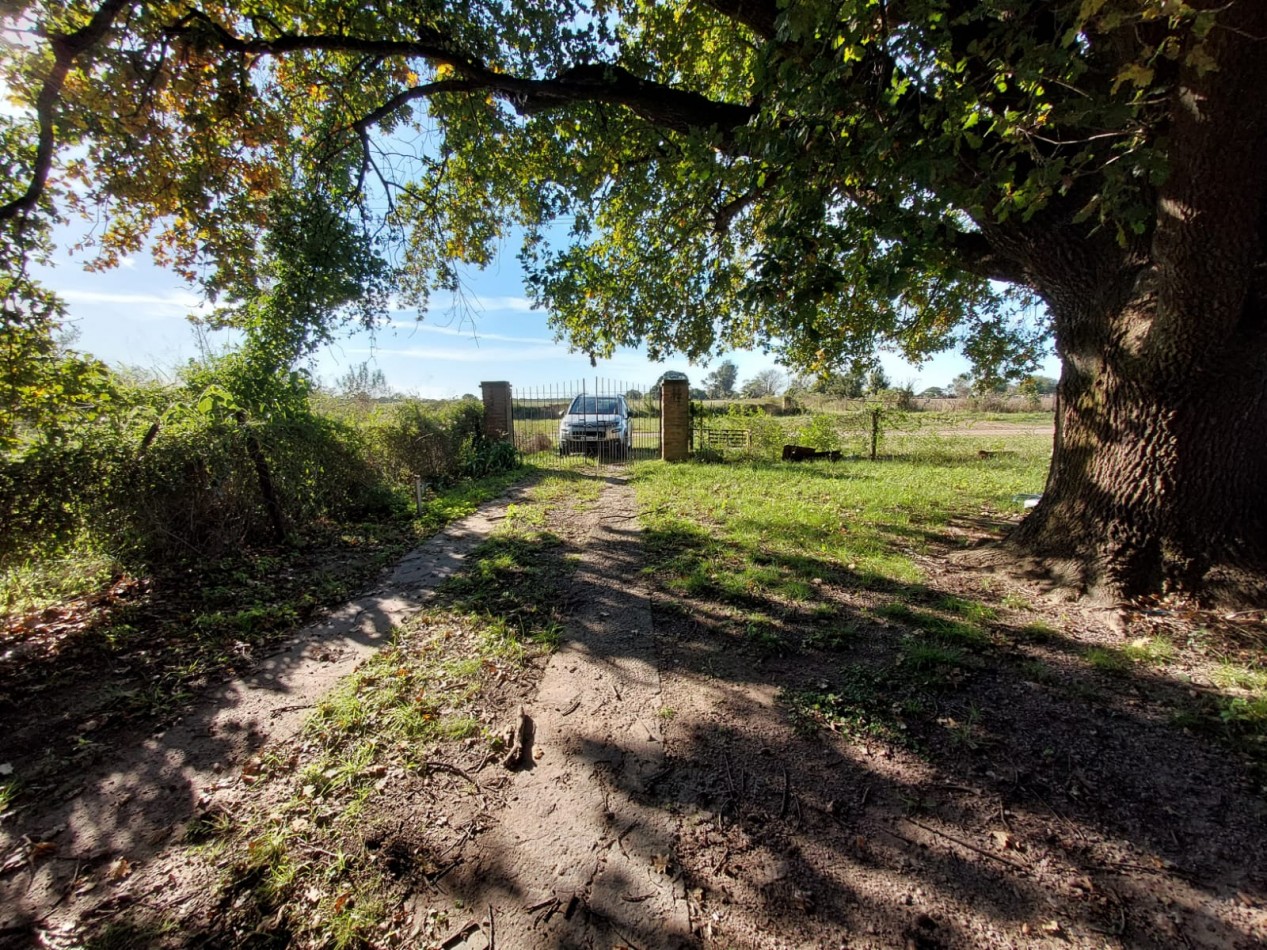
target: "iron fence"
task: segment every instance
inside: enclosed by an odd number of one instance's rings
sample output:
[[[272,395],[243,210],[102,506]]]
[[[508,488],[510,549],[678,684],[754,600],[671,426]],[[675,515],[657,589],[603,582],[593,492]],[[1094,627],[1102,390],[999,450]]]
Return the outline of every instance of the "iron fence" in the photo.
[[[657,388],[601,378],[593,378],[551,385],[512,388],[511,409],[515,446],[528,458],[548,453],[567,464],[618,464],[633,459],[659,458],[660,452],[660,394]]]

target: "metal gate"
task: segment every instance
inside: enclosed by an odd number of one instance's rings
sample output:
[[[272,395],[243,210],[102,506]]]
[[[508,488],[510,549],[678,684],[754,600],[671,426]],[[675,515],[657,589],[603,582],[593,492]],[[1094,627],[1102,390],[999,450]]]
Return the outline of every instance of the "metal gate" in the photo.
[[[630,460],[658,458],[660,454],[660,395],[658,387],[634,385],[614,380],[591,378],[573,382],[535,387],[512,387],[511,414],[515,445],[528,459],[550,454],[552,464],[620,464]]]

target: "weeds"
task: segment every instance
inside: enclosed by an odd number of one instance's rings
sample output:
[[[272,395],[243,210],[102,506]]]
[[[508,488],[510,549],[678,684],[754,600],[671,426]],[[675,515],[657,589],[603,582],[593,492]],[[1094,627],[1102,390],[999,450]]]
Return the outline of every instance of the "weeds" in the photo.
[[[829,684],[825,683],[816,689],[786,690],[780,693],[780,701],[786,706],[794,729],[803,736],[812,736],[821,729],[844,733],[852,738],[880,740],[904,748],[913,749],[917,746],[904,717],[924,710],[924,701],[916,695],[899,695],[905,690],[895,691],[894,687],[902,683],[901,677],[892,671],[879,671],[856,665],[848,665]]]
[[[439,588],[431,607],[401,626],[392,643],[369,659],[312,713],[301,740],[310,758],[294,772],[279,754],[258,762],[258,781],[280,783],[290,796],[281,807],[266,808],[234,827],[213,826],[202,829],[203,836],[228,833],[218,847],[229,855],[223,888],[246,927],[266,917],[276,918],[291,937],[313,945],[360,947],[376,933],[411,882],[415,862],[412,855],[377,857],[366,843],[373,804],[387,774],[426,776],[441,748],[476,758],[497,754],[503,742],[493,729],[487,697],[492,687],[519,677],[530,662],[561,637],[562,583],[572,563],[562,556],[562,540],[547,529],[549,510],[535,497],[504,520],[498,532],[470,555],[466,571]],[[543,493],[561,497],[550,482]]]

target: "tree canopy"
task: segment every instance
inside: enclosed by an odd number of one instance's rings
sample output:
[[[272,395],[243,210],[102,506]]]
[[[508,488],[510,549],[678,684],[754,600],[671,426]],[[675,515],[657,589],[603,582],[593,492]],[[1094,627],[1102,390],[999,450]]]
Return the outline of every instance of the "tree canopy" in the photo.
[[[8,147],[11,173],[0,216],[28,217],[43,201],[105,217],[93,238],[102,266],[152,240],[161,260],[202,283],[212,295],[242,295],[261,280],[253,251],[275,218],[275,194],[293,188],[331,195],[376,239],[396,289],[415,301],[456,282],[459,264],[486,264],[508,234],[522,232],[532,292],[569,340],[586,352],[606,356],[617,345],[646,341],[655,356],[674,349],[699,358],[716,346],[772,346],[795,364],[818,369],[889,344],[915,359],[959,342],[976,361],[1029,365],[1044,329],[1014,324],[1000,297],[974,215],[1031,215],[1110,153],[1124,153],[1123,174],[1140,159],[1114,136],[1098,148],[1066,146],[1056,164],[1033,162],[1040,135],[1070,137],[1103,121],[1100,108],[1050,116],[1064,79],[1085,79],[1075,16],[1055,45],[1030,35],[1045,5],[910,3],[795,4],[782,13],[776,4],[379,4],[352,13],[342,4],[138,4],[111,1],[9,5],[6,82],[31,114],[11,121],[25,143]],[[1140,84],[1136,76],[1112,96],[1126,126]]]
[[[711,399],[726,398],[734,395],[738,376],[738,366],[731,360],[727,359],[718,364],[716,368],[706,375],[703,381],[703,387]]]
[[[275,286],[260,247],[276,224],[276,195],[315,196],[343,222],[322,266],[359,255],[350,275],[414,303],[457,284],[461,266],[486,264],[506,239],[519,234],[531,293],[572,346],[597,357],[631,343],[699,358],[723,348],[764,347],[792,367],[823,372],[889,347],[914,360],[956,345],[973,361],[975,380],[1027,373],[1051,335],[1064,363],[1061,424],[1051,484],[1025,531],[1029,547],[1094,561],[1087,578],[1123,589],[1191,581],[1209,572],[1217,525],[1237,534],[1238,561],[1264,561],[1264,545],[1246,525],[1267,522],[1247,487],[1267,468],[1254,454],[1224,460],[1238,472],[1234,506],[1216,501],[1184,466],[1216,458],[1206,400],[1261,405],[1267,106],[1267,6],[1255,0],[712,0],[708,2],[388,2],[356,7],[330,2],[18,2],[6,4],[5,84],[27,111],[4,120],[0,218],[20,256],[38,245],[40,220],[79,209],[104,220],[93,236],[103,266],[151,241],[159,256],[249,319],[248,302]],[[334,293],[322,326],[375,312]],[[1016,316],[1031,292],[1047,304],[1051,326]],[[1181,488],[1189,506],[1133,489],[1140,481]]]

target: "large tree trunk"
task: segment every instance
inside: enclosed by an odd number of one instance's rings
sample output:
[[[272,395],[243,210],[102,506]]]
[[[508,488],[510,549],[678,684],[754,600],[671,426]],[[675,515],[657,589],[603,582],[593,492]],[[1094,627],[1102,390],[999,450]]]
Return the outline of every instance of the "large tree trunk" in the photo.
[[[1116,598],[1177,589],[1213,599],[1263,603],[1267,576],[1267,220],[1267,46],[1257,38],[1267,34],[1267,3],[1244,3],[1229,12],[1245,22],[1213,33],[1206,46],[1219,68],[1185,70],[1177,82],[1166,154],[1170,172],[1157,192],[1155,224],[1148,242],[1129,249],[1098,236],[1050,233],[1044,245],[1031,245],[1025,264],[1052,311],[1058,349],[1063,360],[1054,455],[1047,488],[1039,505],[1011,539],[1030,553],[1075,567],[1078,586]]]
[[[1169,590],[1189,592],[1217,601],[1267,602],[1267,368],[1262,335],[1230,341],[1219,360],[1199,367],[1181,340],[1174,340],[1173,364],[1190,375],[1178,382],[1156,367],[1140,367],[1122,354],[1113,354],[1089,369],[1083,361],[1066,362],[1059,391],[1055,448],[1047,486],[1040,504],[1010,540],[1062,571],[1071,586],[1113,600]]]

